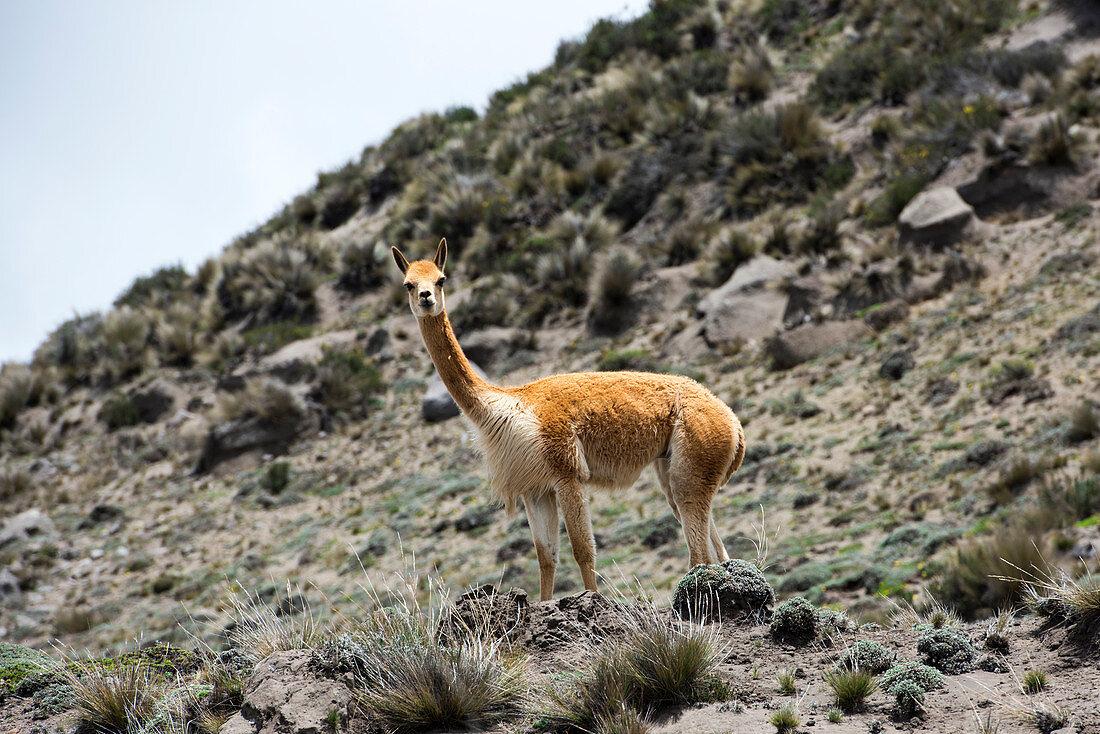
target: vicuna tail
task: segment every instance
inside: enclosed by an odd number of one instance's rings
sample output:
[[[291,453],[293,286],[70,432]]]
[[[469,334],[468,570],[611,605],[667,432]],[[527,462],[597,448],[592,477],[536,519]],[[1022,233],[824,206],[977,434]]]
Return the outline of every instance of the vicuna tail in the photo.
[[[722,484],[722,487],[729,482],[733,475],[741,466],[745,453],[745,439],[743,429],[739,421],[734,417],[735,424],[734,437],[736,444],[733,457]]]

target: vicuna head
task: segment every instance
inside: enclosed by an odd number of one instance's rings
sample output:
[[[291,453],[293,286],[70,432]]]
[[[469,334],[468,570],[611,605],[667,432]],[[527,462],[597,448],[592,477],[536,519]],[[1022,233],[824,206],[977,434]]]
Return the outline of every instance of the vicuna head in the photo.
[[[391,248],[394,260],[404,276],[404,286],[408,292],[411,310],[417,318],[439,315],[445,309],[443,287],[446,277],[443,272],[447,255],[447,244],[444,237],[439,244],[433,260],[420,260],[410,263],[399,249],[395,246]]]

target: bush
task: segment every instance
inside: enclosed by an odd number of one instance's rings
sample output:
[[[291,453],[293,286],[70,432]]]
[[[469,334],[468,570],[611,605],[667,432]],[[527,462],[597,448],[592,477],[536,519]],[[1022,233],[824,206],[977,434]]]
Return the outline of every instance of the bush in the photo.
[[[998,49],[991,51],[980,59],[979,65],[989,72],[1000,83],[1009,87],[1018,87],[1023,79],[1030,74],[1040,74],[1046,77],[1055,77],[1067,63],[1066,55],[1060,46],[1044,41],[1038,41],[1020,49]]]
[[[148,306],[165,307],[175,300],[188,281],[187,270],[180,264],[159,268],[148,276],[139,277],[112,303],[116,308],[126,306],[134,308]]]
[[[362,351],[358,348],[347,350],[325,347],[321,359],[316,368],[316,381],[310,396],[322,404],[333,414],[364,415],[370,397],[381,390],[383,386],[381,374],[373,362],[366,359]]]
[[[738,267],[754,257],[759,249],[758,243],[746,233],[744,229],[739,227],[725,227],[710,242],[706,251],[707,265],[711,282],[715,284],[724,283]]]
[[[891,652],[880,643],[870,640],[861,640],[848,647],[837,665],[841,669],[847,669],[864,670],[874,674],[882,673],[892,665],[896,658],[896,653]]]
[[[228,258],[223,264],[222,276],[215,289],[218,302],[224,311],[226,319],[235,320],[251,315],[256,326],[281,321],[301,322],[312,318],[316,311],[315,293],[319,280],[314,259],[305,251],[267,241],[235,257]]]
[[[341,226],[361,208],[363,188],[361,181],[356,180],[352,182],[339,182],[329,188],[322,193],[318,221],[324,229],[331,230]]]
[[[33,483],[32,477],[23,467],[12,464],[6,464],[0,467],[0,501],[6,501],[26,492],[30,489]]]
[[[1020,573],[1019,568],[1027,573],[1047,567],[1041,553],[1036,547],[1034,534],[1024,528],[997,528],[992,536],[974,538],[962,544],[948,560],[937,589],[937,596],[955,606],[967,618],[988,614],[994,609],[1011,606],[1020,600],[1023,583],[1010,580]]]
[[[221,419],[226,421],[255,418],[269,425],[282,425],[296,422],[305,415],[306,408],[296,394],[284,385],[272,379],[250,380],[240,393],[218,394],[218,407]]]
[[[1054,113],[1041,122],[1030,145],[1029,156],[1033,163],[1041,165],[1061,167],[1072,167],[1076,164],[1081,143],[1078,137],[1070,131],[1069,124],[1064,116],[1059,113]]]
[[[628,230],[644,217],[668,181],[665,158],[658,154],[637,154],[632,159],[609,194],[604,207],[606,214],[619,220],[624,230]]]
[[[685,704],[713,700],[716,687],[714,672],[722,657],[716,634],[686,622],[666,622],[651,608],[634,613],[627,621],[628,629],[617,642],[611,642],[593,653],[591,662],[573,687],[551,690],[551,708],[547,717],[552,726],[571,731],[591,731],[597,722],[627,708],[642,712],[667,704]]]
[[[912,662],[902,662],[893,666],[882,675],[879,681],[884,691],[893,695],[897,691],[897,686],[903,682],[912,682],[925,692],[943,688],[946,682],[942,674],[934,668],[920,663]]]
[[[1086,400],[1078,404],[1070,413],[1063,432],[1067,442],[1075,444],[1094,439],[1100,436],[1100,409],[1090,402]]]
[[[380,254],[386,248],[380,248],[376,242],[351,241],[345,244],[340,254],[339,272],[337,284],[342,289],[352,293],[359,293],[384,283],[383,259],[388,260],[388,253]]]
[[[19,413],[25,408],[40,403],[48,398],[53,389],[48,380],[46,371],[15,363],[5,363],[0,368],[0,429],[9,428],[14,425]]]
[[[98,415],[98,419],[106,424],[110,431],[114,431],[120,428],[137,425],[141,420],[138,409],[126,396],[117,395],[106,399]]]
[[[817,631],[817,622],[814,605],[802,597],[793,597],[779,605],[773,614],[769,629],[770,634],[775,640],[799,645],[804,644],[816,637]]]
[[[756,102],[766,98],[774,83],[774,71],[763,46],[755,45],[744,49],[728,71],[728,84],[730,89],[738,99],[748,103]]]
[[[866,698],[876,690],[878,686],[872,673],[868,670],[856,669],[843,669],[829,671],[824,674],[824,680],[834,692],[836,705],[845,712],[850,713],[863,710]]]
[[[633,317],[634,304],[631,298],[631,291],[636,281],[639,270],[638,259],[630,251],[620,249],[610,253],[602,262],[595,273],[590,291],[588,307],[590,324],[598,333],[617,333],[627,326]]]
[[[915,171],[901,171],[892,176],[887,182],[884,192],[871,203],[867,215],[868,223],[873,226],[883,226],[895,223],[899,215],[913,198],[922,191],[927,183],[927,176],[923,172]]]
[[[144,312],[125,306],[110,311],[103,320],[96,346],[97,355],[100,369],[111,385],[140,373],[148,363],[151,328],[150,317]]]
[[[197,305],[181,302],[170,304],[163,317],[157,320],[154,330],[154,338],[160,355],[161,363],[169,366],[190,367],[200,349],[202,334],[199,311]]]
[[[260,482],[261,486],[271,492],[276,494],[282,491],[289,485],[290,479],[290,463],[286,461],[278,461],[270,464],[265,468]]]
[[[598,371],[625,371],[658,372],[663,371],[652,354],[646,350],[631,350],[623,351],[607,350],[601,356],[597,366]]]
[[[894,685],[893,692],[898,713],[903,718],[910,718],[924,707],[925,691],[915,682],[911,680],[901,680]]]
[[[925,662],[946,673],[957,674],[967,673],[974,670],[978,655],[977,651],[965,633],[957,629],[941,628],[924,632],[918,639],[917,650],[925,656]]]
[[[732,620],[744,619],[758,621],[768,616],[775,601],[774,591],[758,567],[740,559],[731,559],[720,564],[695,566],[677,584],[672,601],[673,609],[683,618],[712,621],[721,619]]]

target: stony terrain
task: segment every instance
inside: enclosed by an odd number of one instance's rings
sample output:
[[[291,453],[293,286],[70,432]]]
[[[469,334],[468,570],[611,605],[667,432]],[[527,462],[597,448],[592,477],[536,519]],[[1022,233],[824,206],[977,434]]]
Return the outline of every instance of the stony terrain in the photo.
[[[631,24],[598,24],[585,40],[564,44],[554,65],[497,94],[483,116],[464,107],[410,121],[193,273],[170,267],[137,281],[108,313],[77,317],[50,335],[30,365],[4,365],[0,383],[0,638],[36,649],[59,643],[97,655],[119,653],[145,641],[221,645],[232,616],[226,604],[242,588],[292,617],[308,606],[320,624],[362,613],[408,564],[441,576],[453,590],[486,584],[537,592],[537,568],[525,521],[493,506],[472,435],[436,380],[388,255],[390,243],[424,256],[444,234],[454,248],[446,302],[467,353],[492,379],[514,385],[555,372],[623,368],[682,372],[700,380],[735,410],[745,425],[749,454],[713,508],[732,556],[752,559],[767,542],[766,574],[781,598],[797,594],[886,627],[890,604],[941,601],[975,623],[1024,602],[1023,585],[998,579],[1058,568],[1090,584],[1100,546],[1100,229],[1100,60],[1100,18],[1091,4],[1002,3],[945,4],[942,38],[947,68],[921,62],[919,9],[853,2],[669,3]],[[592,513],[605,589],[642,583],[664,608],[688,561],[677,525],[648,470],[630,491],[592,496]],[[801,666],[806,674],[802,712],[822,696],[820,674],[840,643],[807,652],[769,643],[762,628],[722,627],[732,649],[721,670],[747,710],[686,709],[659,721],[658,731],[754,731],[775,704],[775,672]],[[1033,619],[1019,619],[1008,663],[1014,670],[1044,668],[1085,732],[1096,657],[1067,656]],[[970,730],[971,709],[1003,711],[1016,692],[1011,674],[978,673],[936,693],[922,724],[932,730]],[[903,47],[914,66],[867,73],[878,42]],[[558,597],[581,588],[567,551],[558,572]],[[915,632],[883,629],[872,635],[898,650],[912,648]],[[874,707],[836,727],[860,732],[886,709]],[[540,651],[534,667],[550,676],[558,653]],[[1,712],[28,705],[8,697]]]

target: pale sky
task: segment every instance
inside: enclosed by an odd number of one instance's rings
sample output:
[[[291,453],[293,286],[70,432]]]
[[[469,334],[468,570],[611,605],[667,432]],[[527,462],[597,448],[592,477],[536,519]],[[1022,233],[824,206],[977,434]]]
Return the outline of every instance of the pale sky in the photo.
[[[26,360],[50,330],[73,314],[105,309],[135,277],[176,261],[192,268],[315,182],[315,174],[358,156],[365,145],[378,142],[398,123],[421,112],[467,103],[482,111],[490,93],[549,63],[560,40],[579,36],[600,16],[634,17],[645,8],[645,0],[561,0],[551,3],[507,1],[360,2],[77,0],[0,0],[0,360]]]

